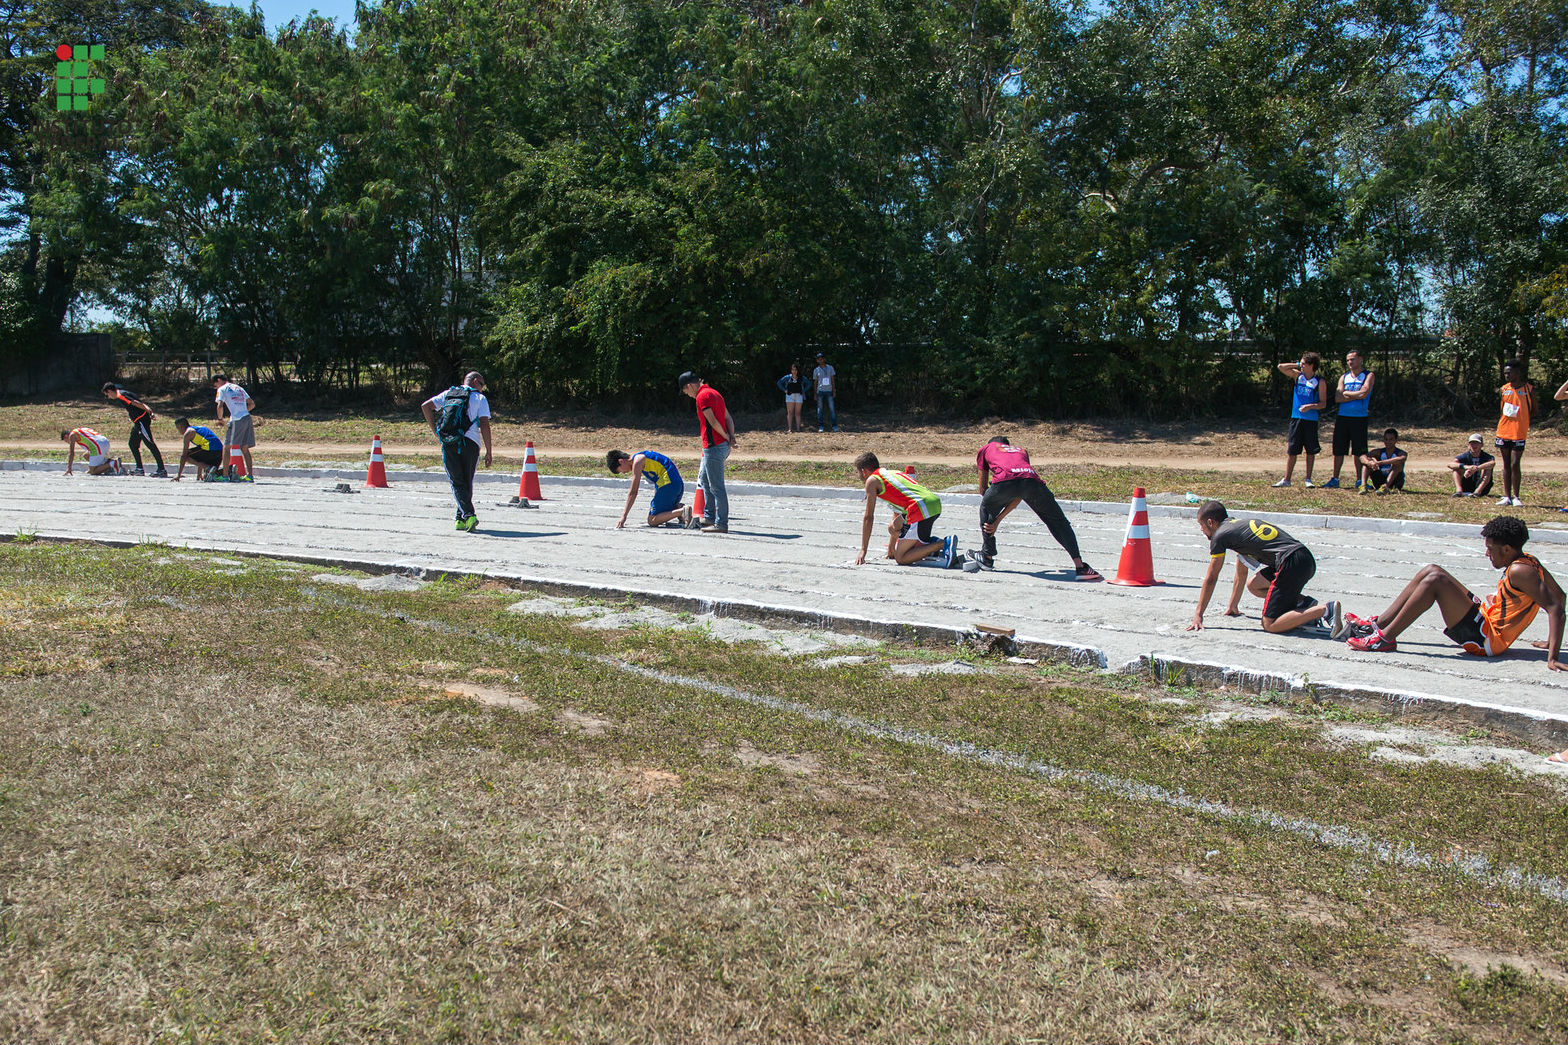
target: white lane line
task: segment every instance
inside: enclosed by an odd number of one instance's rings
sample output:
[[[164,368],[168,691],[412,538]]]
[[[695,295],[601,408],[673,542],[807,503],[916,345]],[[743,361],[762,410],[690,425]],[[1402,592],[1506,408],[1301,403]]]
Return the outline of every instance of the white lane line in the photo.
[[[1387,840],[1358,829],[1280,813],[1261,807],[1247,809],[1098,771],[1064,768],[1016,753],[994,749],[766,695],[694,677],[666,673],[608,656],[552,647],[485,630],[461,628],[443,621],[423,619],[357,602],[304,585],[300,590],[312,598],[369,615],[393,618],[407,624],[440,633],[507,645],[531,653],[558,656],[601,665],[624,673],[667,684],[678,685],[834,727],[857,736],[911,745],[940,753],[960,761],[1021,772],[1059,784],[1075,784],[1130,800],[1144,802],[1291,835],[1325,847],[1362,856],[1392,867],[1451,873],[1472,883],[1534,893],[1559,904],[1568,904],[1568,886],[1560,878],[1538,874],[1513,865],[1495,865],[1486,855],[1453,848],[1445,855],[1426,852],[1411,844]]]

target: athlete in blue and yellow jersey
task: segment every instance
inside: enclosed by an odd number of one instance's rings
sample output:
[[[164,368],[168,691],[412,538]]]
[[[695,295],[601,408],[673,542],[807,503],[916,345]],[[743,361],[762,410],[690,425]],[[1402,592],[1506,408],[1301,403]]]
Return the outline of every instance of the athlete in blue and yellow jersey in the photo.
[[[624,528],[644,477],[656,488],[646,520],[649,526],[659,526],[679,517],[682,526],[689,527],[692,521],[692,509],[682,504],[684,484],[676,463],[664,455],[653,451],[642,451],[631,455],[619,450],[610,450],[606,456],[606,464],[612,474],[632,473],[633,479],[617,528]]]
[[[177,474],[173,478],[175,482],[181,479],[187,462],[194,463],[198,481],[204,480],[207,469],[223,469],[223,444],[211,429],[200,425],[191,425],[186,417],[179,417],[174,424],[183,437],[182,453]]]

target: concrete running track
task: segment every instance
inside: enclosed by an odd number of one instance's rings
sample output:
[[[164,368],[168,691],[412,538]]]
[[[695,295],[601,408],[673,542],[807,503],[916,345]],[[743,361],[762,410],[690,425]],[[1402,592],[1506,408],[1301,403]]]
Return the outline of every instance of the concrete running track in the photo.
[[[1490,661],[1464,656],[1445,640],[1435,611],[1402,636],[1396,655],[1363,654],[1323,637],[1268,635],[1257,625],[1258,599],[1243,596],[1244,618],[1223,616],[1232,570],[1225,571],[1201,633],[1185,632],[1209,555],[1189,508],[1152,508],[1151,526],[1158,587],[1137,588],[1073,581],[1070,561],[1024,505],[1004,522],[995,573],[897,566],[881,558],[888,510],[879,508],[867,565],[854,567],[863,501],[856,490],[731,484],[731,533],[718,535],[638,526],[648,500],[645,490],[624,531],[613,528],[627,489],[625,480],[544,477],[546,500],[529,510],[505,506],[517,489],[515,476],[481,473],[475,496],[481,529],[473,535],[453,531],[450,493],[440,474],[393,472],[391,489],[364,489],[363,472],[262,469],[258,483],[238,485],[63,475],[60,464],[6,462],[0,468],[0,533],[121,542],[157,541],[195,549],[278,555],[377,569],[474,573],[605,596],[624,593],[726,613],[770,615],[885,633],[887,622],[958,631],[982,624],[1016,629],[1025,651],[1157,677],[1305,692],[1391,711],[1486,725],[1548,749],[1568,741],[1568,673],[1550,673],[1529,640],[1546,637],[1546,618],[1539,616],[1508,656]],[[1308,595],[1342,599],[1349,610],[1368,616],[1381,610],[1423,562],[1441,563],[1480,595],[1495,591],[1498,574],[1485,560],[1477,527],[1411,521],[1265,515],[1305,541],[1320,564]],[[1064,503],[1089,563],[1114,576],[1127,523],[1126,506]],[[947,494],[936,534],[958,533],[961,547],[978,547],[977,496]],[[1532,552],[1568,580],[1568,533],[1532,526]],[[332,492],[343,481],[355,492]]]

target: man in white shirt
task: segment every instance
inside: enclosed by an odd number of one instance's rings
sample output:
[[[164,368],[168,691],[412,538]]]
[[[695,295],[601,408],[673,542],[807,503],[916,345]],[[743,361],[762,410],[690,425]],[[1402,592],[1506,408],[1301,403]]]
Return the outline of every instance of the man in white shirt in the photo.
[[[422,404],[422,412],[432,431],[442,442],[443,460],[457,508],[455,530],[473,532],[478,522],[473,503],[473,483],[479,462],[482,436],[483,462],[488,469],[492,460],[491,414],[487,399],[483,393],[485,382],[479,372],[469,372],[461,385],[435,395]],[[449,397],[466,399],[466,409],[450,427],[442,427],[448,416],[445,410]]]
[[[836,420],[836,369],[826,362],[824,353],[819,352],[816,356],[816,366],[813,372],[813,378],[820,432],[825,430],[824,425],[831,427],[834,432],[838,431]]]
[[[255,445],[254,420],[251,414],[255,404],[244,388],[220,374],[214,376],[216,420],[223,422],[225,408],[229,415],[224,443],[227,448],[240,448],[245,468],[244,481],[254,482],[254,474],[251,449]],[[230,480],[235,480],[232,463],[228,463],[225,469]]]

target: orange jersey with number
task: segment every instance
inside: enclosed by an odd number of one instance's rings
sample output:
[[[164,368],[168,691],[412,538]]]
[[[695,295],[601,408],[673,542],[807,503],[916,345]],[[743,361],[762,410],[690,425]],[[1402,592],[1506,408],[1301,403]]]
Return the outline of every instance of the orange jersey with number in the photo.
[[[1513,586],[1509,578],[1509,569],[1505,569],[1496,593],[1481,602],[1483,630],[1488,638],[1489,654],[1500,654],[1510,646],[1533,620],[1540,606],[1530,597]],[[1523,562],[1534,568],[1543,586],[1545,582],[1545,570],[1533,556],[1521,553],[1516,562]]]
[[[1501,389],[1501,415],[1496,431],[1496,437],[1503,440],[1520,441],[1526,440],[1531,421],[1528,397],[1533,390],[1533,386],[1528,383],[1518,388],[1506,383]]]

